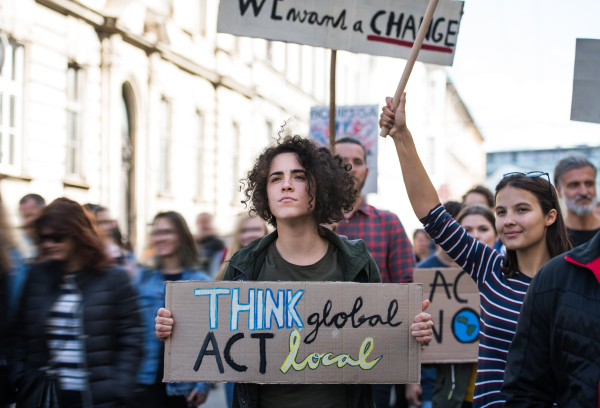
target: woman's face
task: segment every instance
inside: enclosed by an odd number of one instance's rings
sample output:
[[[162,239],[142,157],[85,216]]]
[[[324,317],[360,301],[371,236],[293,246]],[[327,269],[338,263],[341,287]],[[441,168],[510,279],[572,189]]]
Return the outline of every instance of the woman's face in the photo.
[[[156,219],[152,227],[151,238],[153,246],[155,249],[155,255],[159,257],[164,257],[173,255],[177,253],[179,241],[175,227],[169,219],[165,217],[161,217]]]
[[[471,214],[463,217],[460,223],[469,235],[486,245],[493,248],[494,245],[497,239],[497,234],[492,225],[483,215],[477,214]]]
[[[74,243],[72,238],[68,237],[67,234],[59,233],[49,228],[43,228],[40,232],[40,244],[41,250],[45,259],[59,261],[68,262],[73,252]]]
[[[425,232],[420,232],[415,235],[414,242],[414,248],[416,253],[419,254],[424,254],[428,252],[429,250],[430,240],[429,238]]]
[[[295,153],[283,153],[276,156],[272,161],[267,182],[267,191],[269,207],[278,222],[281,220],[296,220],[304,218],[309,218],[314,207],[309,209],[309,204],[310,198],[307,189],[308,184],[306,171],[300,164]]]
[[[100,211],[96,213],[96,223],[99,230],[103,231],[105,237],[109,237],[112,229],[116,226],[116,221],[112,220],[108,211]]]
[[[239,233],[239,237],[240,245],[242,248],[246,246],[257,239],[262,238],[265,234],[265,227],[263,221],[255,217],[247,219],[241,224],[241,228]]]
[[[546,228],[554,223],[556,216],[556,210],[551,210],[548,215],[543,214],[541,207],[535,195],[525,190],[515,188],[511,186],[508,186],[499,191],[497,195],[496,216],[496,227],[504,245],[511,250],[524,250],[538,244],[544,240],[545,244],[545,236]]]

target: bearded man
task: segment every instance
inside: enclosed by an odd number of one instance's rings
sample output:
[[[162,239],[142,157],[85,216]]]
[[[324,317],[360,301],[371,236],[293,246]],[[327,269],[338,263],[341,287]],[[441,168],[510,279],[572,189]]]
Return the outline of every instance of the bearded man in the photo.
[[[555,167],[554,178],[557,193],[564,201],[567,208],[567,213],[565,221],[571,242],[574,247],[580,246],[591,240],[600,229],[600,217],[594,211],[597,204],[596,185],[597,168],[582,154],[572,154],[560,160]]]

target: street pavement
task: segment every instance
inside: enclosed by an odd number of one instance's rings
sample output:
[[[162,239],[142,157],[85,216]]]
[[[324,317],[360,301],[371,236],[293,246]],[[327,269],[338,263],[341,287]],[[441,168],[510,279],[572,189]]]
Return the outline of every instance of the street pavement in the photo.
[[[226,401],[224,385],[223,383],[218,383],[215,388],[212,389],[208,396],[207,400],[204,404],[199,407],[201,408],[229,408]]]

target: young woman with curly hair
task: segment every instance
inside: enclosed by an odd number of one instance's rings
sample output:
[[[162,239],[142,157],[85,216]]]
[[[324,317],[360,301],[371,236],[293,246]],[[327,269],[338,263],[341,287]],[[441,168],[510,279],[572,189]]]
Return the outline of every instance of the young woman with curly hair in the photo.
[[[341,221],[344,211],[350,211],[357,193],[348,166],[343,164],[341,157],[332,155],[327,148],[319,147],[309,140],[298,136],[287,136],[278,145],[267,148],[257,159],[245,182],[245,203],[250,203],[250,212],[255,213],[276,228],[274,232],[248,245],[232,256],[223,280],[288,281],[347,281],[381,283],[379,271],[363,241],[349,242],[345,237],[339,236],[322,225]],[[374,408],[372,385],[362,384],[243,384],[235,383],[233,407],[317,407],[334,408],[345,407]],[[415,317],[412,334],[422,343],[429,342],[432,334],[430,314],[422,313]],[[159,338],[166,338],[170,335],[173,322],[168,311],[162,309],[158,312],[156,330]]]

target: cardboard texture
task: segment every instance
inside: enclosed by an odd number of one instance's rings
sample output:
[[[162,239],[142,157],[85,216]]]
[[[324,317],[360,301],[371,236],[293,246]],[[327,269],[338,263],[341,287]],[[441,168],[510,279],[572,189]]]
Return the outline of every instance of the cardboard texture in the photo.
[[[421,346],[411,335],[410,326],[422,307],[422,287],[418,284],[370,284],[327,282],[231,282],[180,281],[166,283],[166,308],[171,311],[175,322],[172,335],[165,346],[164,382],[204,381],[210,382],[283,383],[369,383],[382,384],[419,383]]]
[[[572,103],[571,116],[570,120],[596,123],[600,123],[600,39],[576,39],[576,46]]]
[[[242,36],[261,38],[374,55],[394,57],[407,59],[428,5],[429,0],[236,0],[220,0],[217,31]],[[437,7],[417,60],[426,63],[452,66],[464,1],[441,1]]]
[[[426,312],[431,314],[434,325],[434,333],[432,341],[422,352],[421,360],[422,364],[435,363],[458,363],[477,362],[478,356],[480,321],[479,313],[480,309],[479,292],[477,285],[467,273],[459,268],[440,268],[424,269],[418,268],[412,271],[414,282],[423,284],[423,298],[432,301]]]
[[[363,195],[373,193],[377,193],[377,188],[378,164],[377,166],[379,131],[379,105],[356,105],[354,106],[336,106],[336,113],[335,117],[336,125],[336,139],[340,139],[346,137],[351,137],[360,141],[364,146],[366,153],[366,165],[370,170],[362,190]],[[310,129],[309,137],[324,146],[329,146],[329,106],[317,106],[311,107],[309,127]]]

